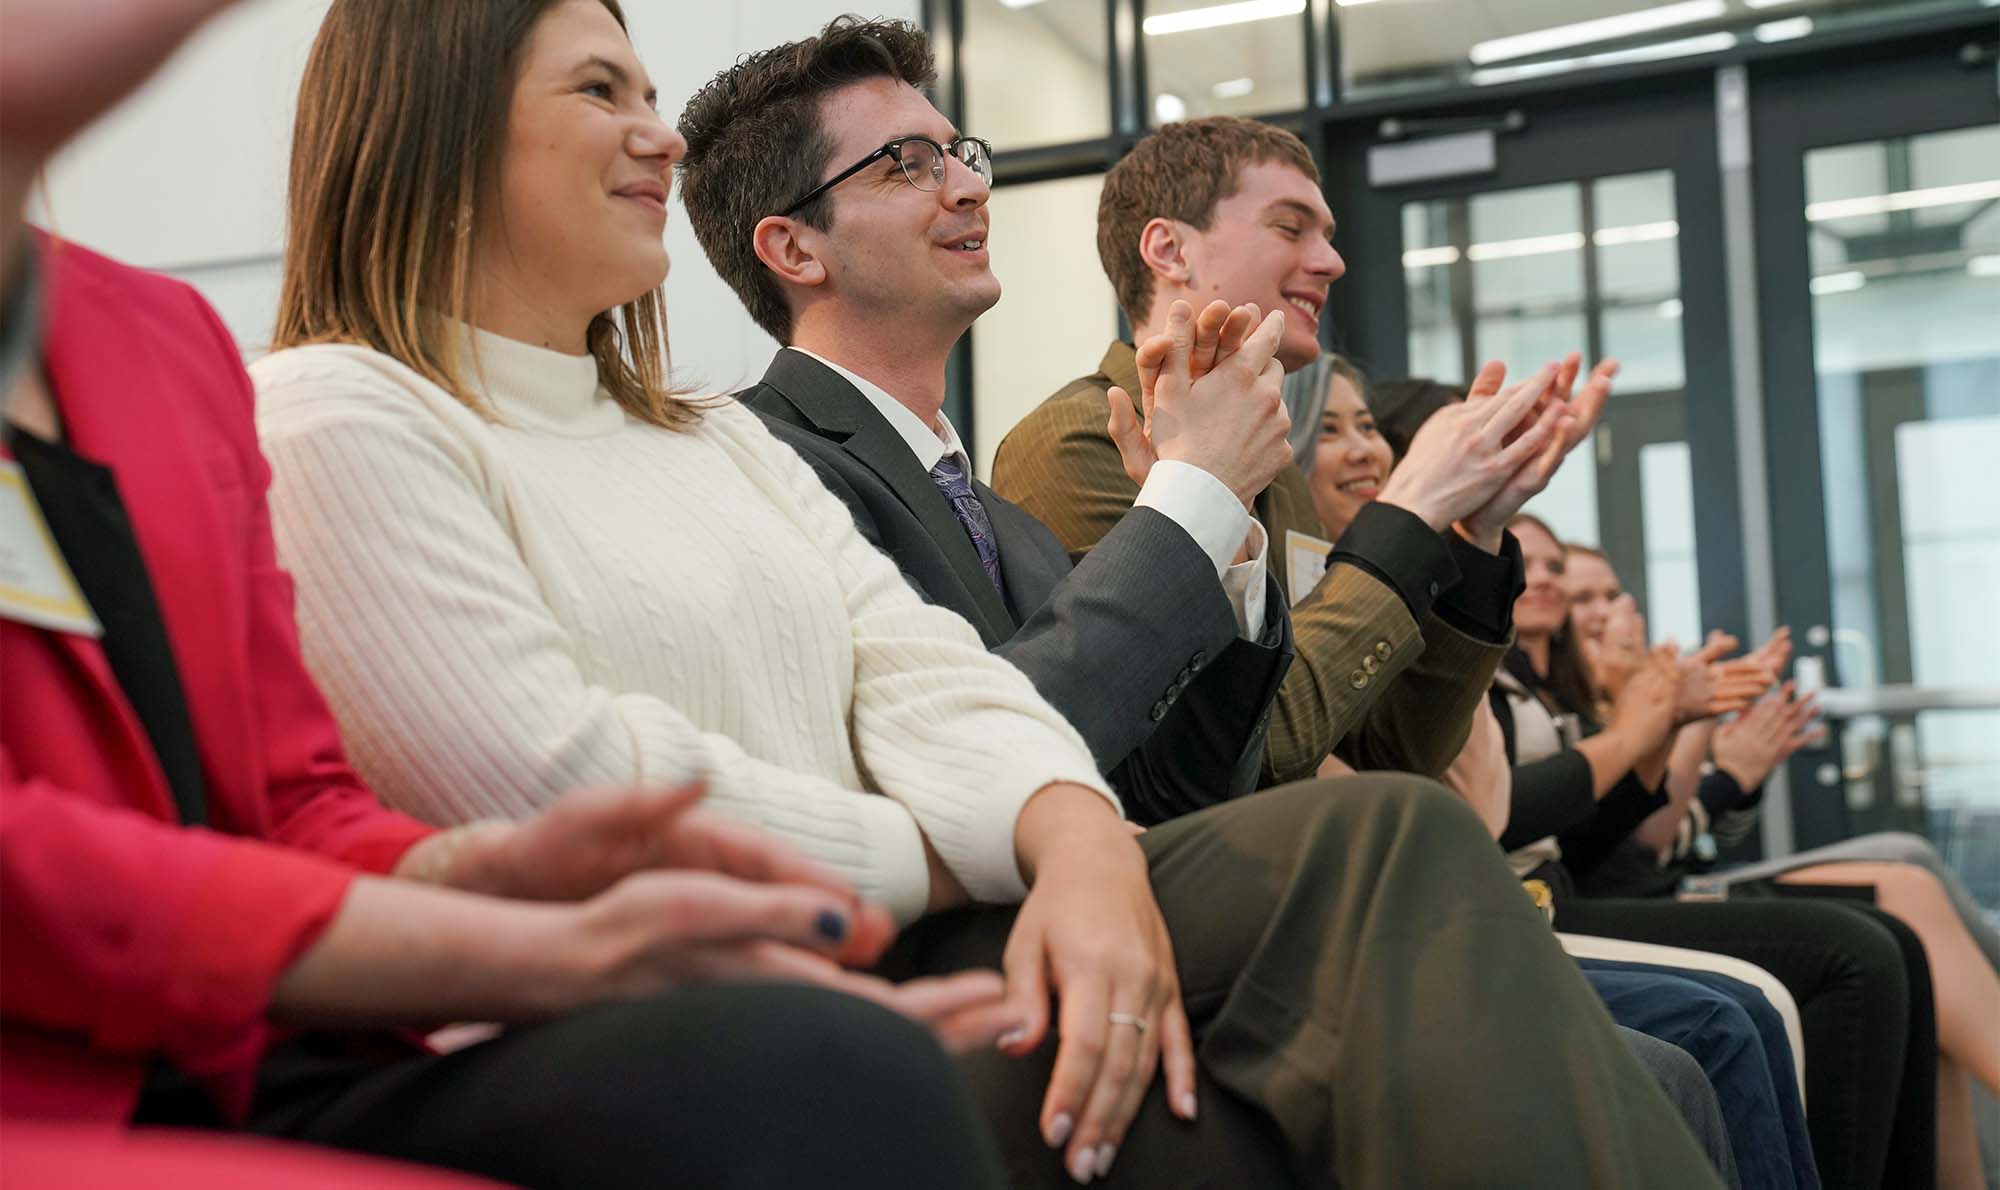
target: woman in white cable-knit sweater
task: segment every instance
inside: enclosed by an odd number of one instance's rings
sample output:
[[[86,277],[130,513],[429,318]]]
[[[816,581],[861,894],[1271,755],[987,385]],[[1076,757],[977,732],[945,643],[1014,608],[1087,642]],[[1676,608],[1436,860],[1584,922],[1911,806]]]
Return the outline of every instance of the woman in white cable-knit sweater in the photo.
[[[1632,1060],[1469,814],[1436,785],[1386,774],[1299,785],[1227,803],[1134,836],[1076,732],[959,617],[923,602],[804,463],[740,407],[678,398],[665,387],[662,230],[672,166],[687,146],[656,114],[643,70],[605,0],[548,3],[515,63],[510,97],[450,139],[420,103],[379,102],[372,70],[308,70],[293,154],[288,247],[275,353],[254,367],[278,548],[298,580],[301,637],[359,767],[386,800],[463,831],[477,853],[481,817],[526,815],[575,785],[707,781],[709,805],[777,833],[919,928],[898,953],[917,970],[1005,967],[1008,1058],[1025,1058],[1053,1036],[1053,1069],[1019,1061],[977,1067],[999,1135],[1045,1142],[1035,1159],[1081,1182],[1106,1175],[1131,1125],[1148,1140],[1132,1183],[1289,1184],[1297,1162],[1349,1185],[1701,1185],[1701,1155],[1644,1123],[1672,1110]],[[838,77],[918,106],[893,118],[949,140],[948,126],[913,89],[886,84],[891,41],[914,79],[928,69],[920,31],[844,17],[804,51],[828,56],[802,77]],[[886,172],[836,198],[908,220],[918,254],[941,200]],[[467,52],[449,28],[407,5],[382,37],[385,57],[409,40],[442,57]],[[1539,1111],[1533,1127],[1491,1110],[1501,1081]],[[1230,1092],[1197,1129],[1197,1069]],[[954,157],[947,192],[983,202],[983,185]],[[1032,1132],[1002,1107],[1032,1094],[1047,1079]],[[1457,990],[1478,982],[1490,1019],[1465,1018]],[[937,911],[977,901],[1012,907],[940,918]],[[809,129],[771,143],[822,146]],[[1540,1061],[1561,1034],[1565,1063]]]
[[[1145,1022],[1170,1052],[1171,1087],[1192,1114],[1194,1063],[1169,942],[1141,854],[1081,737],[962,618],[923,602],[801,459],[730,402],[683,400],[665,387],[662,232],[672,166],[686,145],[663,121],[619,22],[596,0],[553,5],[527,41],[508,106],[485,130],[492,143],[382,154],[380,145],[424,145],[427,130],[415,109],[363,101],[360,78],[310,71],[297,127],[285,278],[273,354],[255,364],[260,437],[275,474],[269,501],[281,557],[296,579],[303,646],[358,768],[389,803],[444,825],[528,815],[576,786],[707,782],[707,806],[765,828],[835,871],[903,922],[966,902],[1024,903],[1009,951],[1015,1053],[1030,1051],[1047,1032],[1050,982],[1088,1009],[1065,1033],[1104,1035],[1110,1009]],[[1082,1118],[1094,1086],[1136,1102],[1152,1064],[1096,1076],[1095,1063],[1067,1076],[1077,1088],[1059,1114]],[[1108,1102],[1094,1105],[1084,1135],[1098,1141]],[[1081,1147],[1077,1169],[1109,1158],[1095,1144]]]

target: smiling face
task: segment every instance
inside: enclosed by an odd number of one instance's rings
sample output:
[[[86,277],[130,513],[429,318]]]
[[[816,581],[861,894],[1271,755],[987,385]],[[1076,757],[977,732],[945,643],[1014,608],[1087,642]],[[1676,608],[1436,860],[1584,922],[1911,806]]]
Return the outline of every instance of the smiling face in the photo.
[[[1392,465],[1392,450],[1377,430],[1375,420],[1349,378],[1336,373],[1332,378],[1316,444],[1310,484],[1318,516],[1330,540],[1340,538],[1364,505],[1377,498]]]
[[[672,166],[685,152],[685,142],[654,110],[654,89],[618,22],[598,0],[565,0],[542,15],[523,49],[508,112],[506,138],[494,185],[473,221],[477,237],[473,273],[485,307],[496,303],[530,307],[579,326],[660,286],[669,263],[663,239]]]
[[[1580,637],[1589,640],[1601,639],[1608,614],[1614,602],[1625,593],[1607,560],[1586,550],[1572,549],[1566,552],[1563,581],[1573,623]]]
[[[1514,621],[1517,635],[1522,638],[1547,638],[1560,630],[1568,610],[1564,581],[1566,566],[1562,548],[1553,536],[1532,521],[1518,521],[1510,527],[1521,548],[1525,570],[1525,589],[1514,606]]]
[[[1311,362],[1319,354],[1319,319],[1330,285],[1345,272],[1344,262],[1333,246],[1334,219],[1317,185],[1292,165],[1264,162],[1244,167],[1235,192],[1218,203],[1208,229],[1192,232],[1184,250],[1189,271],[1188,290],[1197,308],[1218,297],[1234,305],[1254,302],[1265,312],[1282,308],[1288,317],[1277,357],[1289,373]]]
[[[826,268],[826,281],[812,292],[810,300],[839,302],[845,325],[865,324],[904,338],[921,331],[926,339],[955,339],[1000,298],[1000,285],[991,268],[987,246],[989,186],[969,167],[947,154],[941,188],[926,192],[911,183],[894,157],[885,155],[831,189],[832,221],[826,232],[800,224],[800,243]],[[859,81],[828,96],[822,103],[822,124],[834,147],[823,175],[831,177],[890,141],[919,134],[947,146],[959,133],[913,86],[886,76]]]

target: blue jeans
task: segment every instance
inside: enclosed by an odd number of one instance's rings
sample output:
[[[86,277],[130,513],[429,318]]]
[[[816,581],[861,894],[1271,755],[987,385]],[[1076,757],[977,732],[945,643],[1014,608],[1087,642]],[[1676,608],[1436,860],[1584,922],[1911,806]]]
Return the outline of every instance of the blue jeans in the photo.
[[[1818,1190],[1819,1185],[1782,1021],[1760,993],[1741,982],[1703,972],[1600,960],[1581,960],[1580,966],[1617,1023],[1681,1047],[1698,1061],[1720,1100],[1742,1183],[1746,1190]]]

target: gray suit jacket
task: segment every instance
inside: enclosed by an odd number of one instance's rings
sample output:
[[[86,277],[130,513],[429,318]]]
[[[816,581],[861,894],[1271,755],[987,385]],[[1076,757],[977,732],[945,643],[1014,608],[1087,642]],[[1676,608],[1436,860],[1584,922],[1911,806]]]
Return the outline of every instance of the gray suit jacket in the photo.
[[[1243,641],[1210,559],[1181,527],[1151,509],[1135,509],[1077,566],[1046,527],[975,480],[975,490],[993,523],[1007,597],[994,590],[950,505],[888,420],[844,378],[806,354],[781,350],[762,380],[739,395],[850,506],[863,533],[893,558],[925,597],[968,618],[991,649],[1014,663],[1083,736],[1136,822],[1155,823],[1255,789],[1270,708],[1293,651],[1285,600],[1272,579],[1266,593],[1266,630],[1260,642]]]

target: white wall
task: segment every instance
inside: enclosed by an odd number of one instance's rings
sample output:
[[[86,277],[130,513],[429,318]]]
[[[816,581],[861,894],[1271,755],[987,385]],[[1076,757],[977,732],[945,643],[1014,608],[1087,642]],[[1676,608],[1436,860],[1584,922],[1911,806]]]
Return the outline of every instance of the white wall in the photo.
[[[53,164],[47,177],[47,203],[34,216],[69,238],[134,264],[170,271],[198,286],[217,307],[248,353],[266,345],[275,308],[289,137],[299,77],[328,0],[251,0],[217,18],[138,94],[96,126]],[[689,0],[625,0],[635,46],[661,92],[663,113],[674,120],[685,97],[740,54],[811,33],[833,16],[857,8],[851,0],[762,0],[758,4],[696,3]],[[756,329],[704,258],[677,200],[668,224],[670,329],[676,373],[716,389],[739,386],[761,373],[776,345]],[[872,14],[916,20],[918,0],[878,0],[865,8]]]

